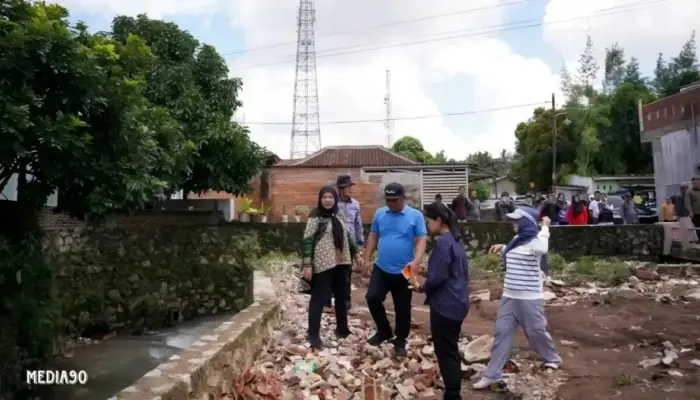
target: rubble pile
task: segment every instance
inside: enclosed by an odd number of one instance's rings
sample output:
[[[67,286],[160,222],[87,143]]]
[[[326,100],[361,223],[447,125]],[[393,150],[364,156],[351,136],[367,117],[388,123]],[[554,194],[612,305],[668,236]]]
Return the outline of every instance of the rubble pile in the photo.
[[[603,296],[614,295],[626,298],[641,296],[652,298],[659,303],[676,303],[680,301],[695,301],[700,300],[700,277],[692,270],[680,266],[676,267],[677,274],[658,274],[657,269],[667,271],[675,269],[667,266],[656,266],[652,264],[642,263],[626,262],[634,272],[626,282],[616,286],[607,286],[597,282],[587,282],[582,286],[569,286],[564,280],[547,277],[545,284],[545,300],[549,306],[573,306],[581,299],[590,298],[597,299]]]
[[[391,344],[373,347],[366,344],[367,338],[374,334],[372,323],[366,319],[351,316],[349,322],[353,334],[344,339],[335,339],[334,334],[334,315],[323,315],[322,333],[326,347],[320,351],[310,350],[306,338],[308,296],[296,294],[294,281],[285,273],[275,281],[284,315],[282,323],[245,378],[235,386],[236,390],[227,398],[288,399],[348,400],[353,399],[440,399],[443,387],[430,337],[420,329],[412,329],[407,357],[396,358]],[[559,373],[550,374],[540,369],[540,361],[517,357],[505,367],[505,389],[511,393],[511,398],[535,399],[548,398],[564,380]],[[478,337],[464,335],[459,343],[464,362],[462,369],[466,378],[479,379],[490,357],[493,338],[489,334]],[[489,292],[474,293],[472,301],[490,300]],[[464,389],[468,390],[469,383],[465,380]]]
[[[691,359],[683,354],[693,352],[700,351],[700,339],[694,343],[678,343],[678,347],[668,340],[656,345],[660,348],[655,354],[655,357],[644,359],[638,363],[639,368],[644,369],[649,369],[654,368],[652,379],[657,380],[666,377],[674,377],[678,378],[686,376],[683,370],[695,370],[695,367],[700,367],[700,359]],[[639,347],[647,347],[652,344],[644,342]]]

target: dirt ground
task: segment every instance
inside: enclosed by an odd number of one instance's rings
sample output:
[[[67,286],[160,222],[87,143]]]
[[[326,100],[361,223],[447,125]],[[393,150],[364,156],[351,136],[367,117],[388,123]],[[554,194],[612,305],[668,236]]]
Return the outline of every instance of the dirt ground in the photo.
[[[614,296],[602,301],[596,296],[580,298],[568,304],[547,307],[548,326],[564,361],[562,370],[555,373],[561,375],[562,384],[556,393],[557,398],[567,400],[598,400],[623,399],[636,400],[681,399],[685,400],[700,399],[700,367],[689,362],[700,358],[700,302],[675,301],[671,304],[656,301],[648,296],[630,294],[629,296]],[[464,323],[462,333],[470,335],[492,334],[497,310],[500,284],[496,283],[472,282],[472,291],[488,288],[492,291],[491,301],[485,301],[472,305],[469,316]],[[413,328],[429,332],[428,314],[423,295],[413,294]],[[664,347],[670,343],[680,356],[671,367],[659,366],[640,368],[640,361],[662,356]],[[357,276],[354,280],[357,289],[353,291],[353,304],[357,316],[371,320],[364,298],[366,282]],[[463,396],[470,399],[501,399],[507,397],[502,394],[472,390],[470,382],[464,381]],[[529,352],[526,339],[520,330],[514,353],[535,360],[537,355]],[[385,304],[388,311],[393,311],[390,296]]]

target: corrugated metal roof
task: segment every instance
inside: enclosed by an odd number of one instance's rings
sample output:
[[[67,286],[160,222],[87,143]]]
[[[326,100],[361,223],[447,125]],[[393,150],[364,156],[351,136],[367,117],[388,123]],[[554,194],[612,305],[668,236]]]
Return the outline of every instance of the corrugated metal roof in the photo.
[[[326,147],[315,153],[303,159],[297,160],[282,160],[274,167],[310,167],[314,168],[331,167],[351,167],[384,166],[399,166],[418,165],[420,164],[400,155],[382,146],[334,146],[332,147]]]

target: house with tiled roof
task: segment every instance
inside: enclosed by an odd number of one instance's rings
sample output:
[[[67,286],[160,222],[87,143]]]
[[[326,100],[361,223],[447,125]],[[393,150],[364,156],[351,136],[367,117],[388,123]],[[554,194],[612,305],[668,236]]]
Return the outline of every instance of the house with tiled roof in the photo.
[[[424,165],[409,159],[382,146],[372,145],[368,146],[328,146],[305,158],[296,160],[281,160],[270,168],[270,198],[272,206],[271,221],[278,222],[282,220],[282,215],[289,215],[289,220],[298,206],[312,207],[316,205],[318,192],[323,185],[334,184],[339,175],[350,175],[355,185],[353,189],[353,197],[360,202],[363,221],[370,221],[376,209],[384,204],[382,195],[384,186],[391,182],[398,182],[403,184],[406,190],[409,203],[415,207],[420,207],[433,200],[436,194],[440,193],[446,198],[456,195],[459,187],[468,184],[469,166],[464,164],[450,165]]]

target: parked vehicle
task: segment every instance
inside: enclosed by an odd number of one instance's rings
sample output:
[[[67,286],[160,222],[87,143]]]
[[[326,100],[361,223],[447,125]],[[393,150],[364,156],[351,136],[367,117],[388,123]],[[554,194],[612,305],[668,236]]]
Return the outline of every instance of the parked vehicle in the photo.
[[[635,208],[637,212],[637,218],[639,223],[648,224],[658,222],[658,214],[656,209],[643,204],[641,205],[635,204]],[[623,201],[623,197],[620,195],[607,195],[608,203],[614,206],[613,215],[615,224],[622,224],[623,220],[620,211]]]

